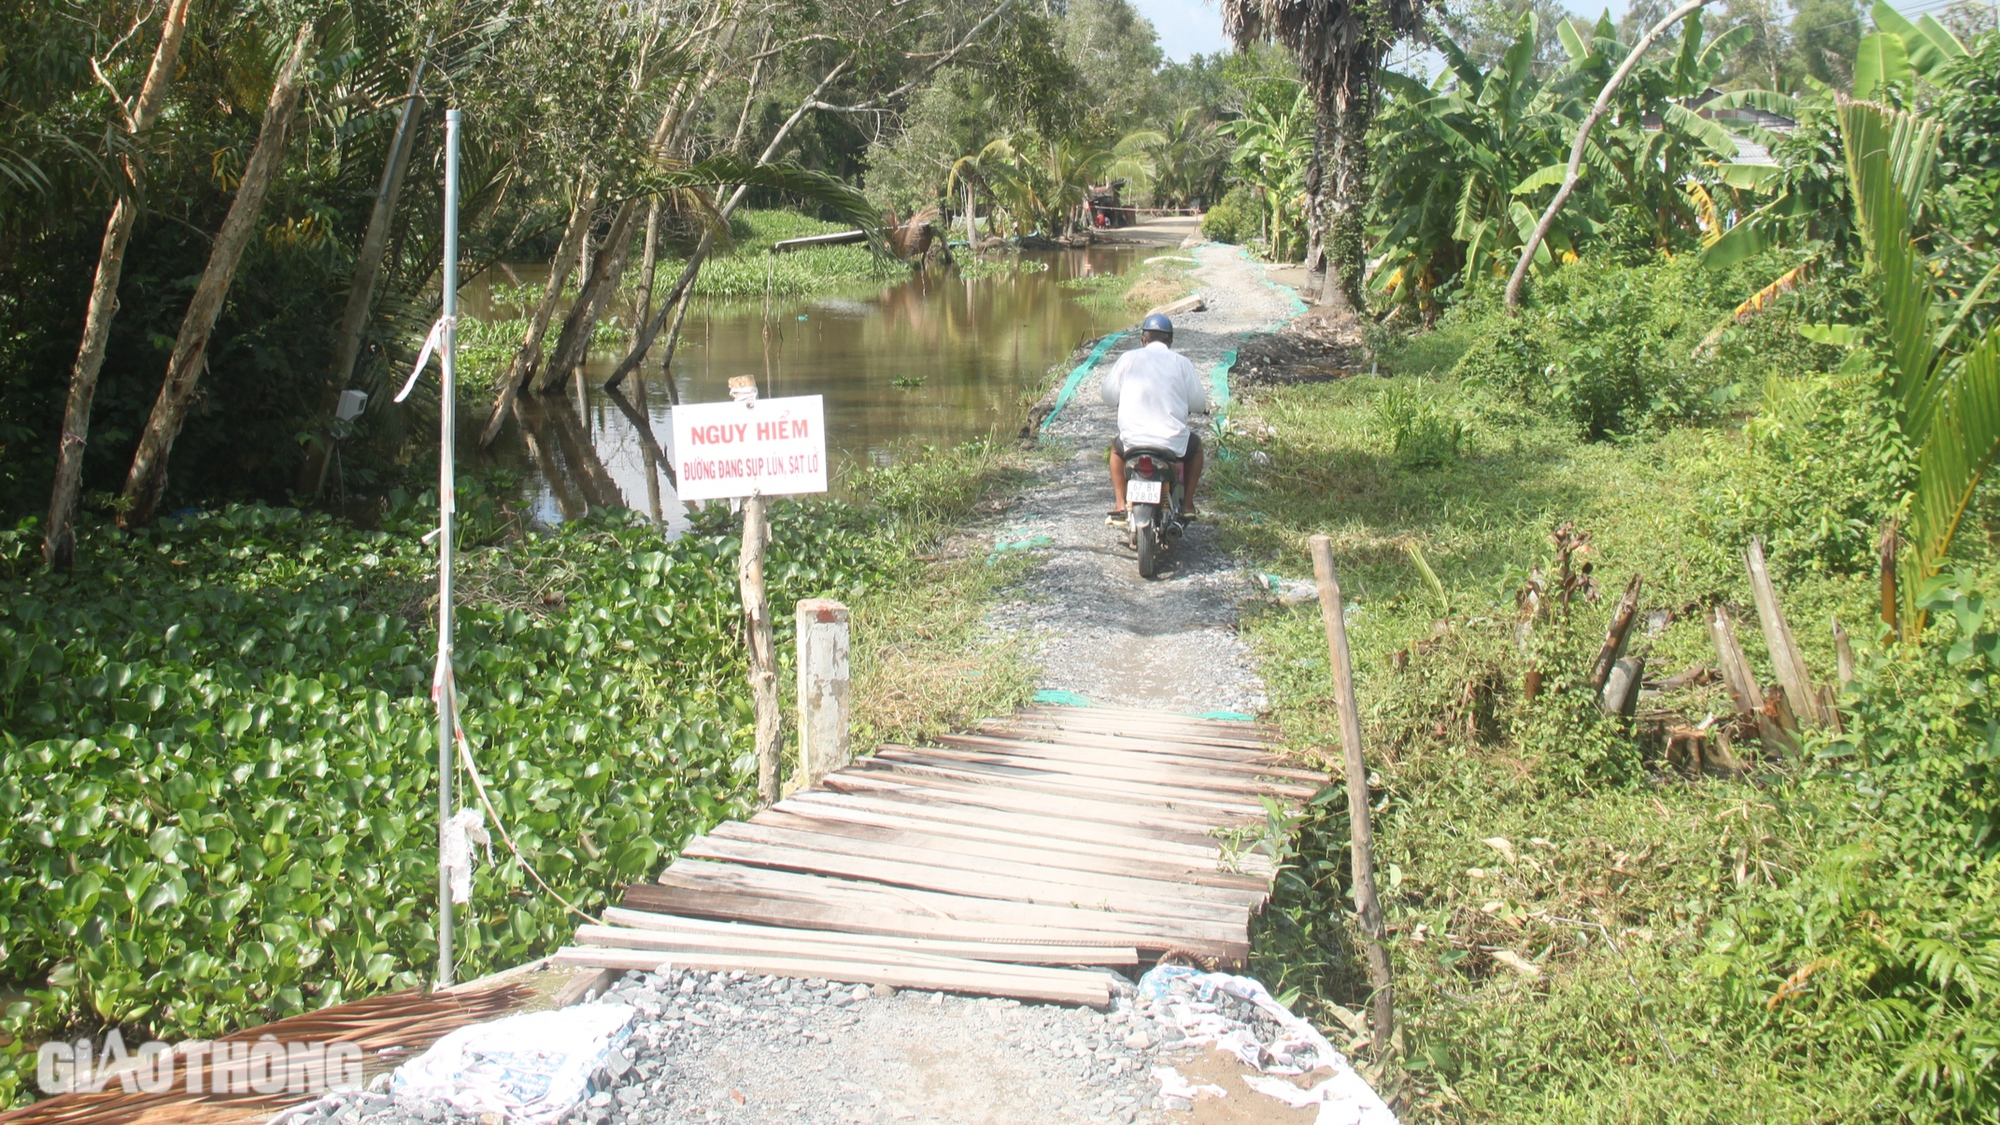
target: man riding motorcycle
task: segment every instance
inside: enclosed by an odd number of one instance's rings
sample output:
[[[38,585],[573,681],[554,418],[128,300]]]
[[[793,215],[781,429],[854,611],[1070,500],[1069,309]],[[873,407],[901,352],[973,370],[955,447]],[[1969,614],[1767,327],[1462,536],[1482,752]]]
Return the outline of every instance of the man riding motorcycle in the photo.
[[[1109,451],[1109,466],[1115,505],[1106,522],[1121,525],[1128,514],[1125,450],[1142,448],[1172,452],[1184,465],[1181,520],[1194,519],[1193,497],[1205,462],[1201,439],[1188,423],[1189,414],[1208,411],[1207,391],[1192,363],[1171,348],[1175,328],[1168,317],[1153,313],[1141,325],[1142,346],[1124,353],[1101,382],[1101,401],[1118,409],[1119,432]]]

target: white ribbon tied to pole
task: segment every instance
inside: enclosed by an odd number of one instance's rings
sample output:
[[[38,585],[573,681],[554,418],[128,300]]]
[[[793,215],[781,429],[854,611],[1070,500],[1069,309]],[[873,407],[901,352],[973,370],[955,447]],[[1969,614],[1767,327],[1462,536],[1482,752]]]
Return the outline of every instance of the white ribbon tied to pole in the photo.
[[[471,846],[476,843],[486,846],[491,864],[491,838],[485,827],[484,814],[478,807],[461,808],[448,822],[443,847],[443,863],[449,875],[452,902],[457,905],[469,904],[474,857]]]
[[[456,328],[456,317],[440,317],[432,326],[409,377],[393,401],[400,404],[409,396],[432,356],[441,346],[445,330]]]

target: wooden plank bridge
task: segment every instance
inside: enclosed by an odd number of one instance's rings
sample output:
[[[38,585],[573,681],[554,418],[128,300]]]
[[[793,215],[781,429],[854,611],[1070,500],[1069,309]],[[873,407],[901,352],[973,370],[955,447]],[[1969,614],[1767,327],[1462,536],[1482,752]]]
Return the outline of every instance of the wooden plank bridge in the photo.
[[[684,968],[723,969],[1101,1006],[1109,1002],[1109,978],[1088,966],[1133,967],[1171,952],[1238,967],[1248,959],[1250,919],[1268,900],[1273,871],[1266,857],[1239,846],[1267,820],[1266,797],[1294,807],[1327,783],[1325,775],[1286,764],[1258,724],[1119,708],[1036,707],[920,748],[888,746],[742,822],[727,823],[692,841],[654,884],[633,884],[601,925],[585,925],[558,961],[607,969],[652,969],[665,961]]]

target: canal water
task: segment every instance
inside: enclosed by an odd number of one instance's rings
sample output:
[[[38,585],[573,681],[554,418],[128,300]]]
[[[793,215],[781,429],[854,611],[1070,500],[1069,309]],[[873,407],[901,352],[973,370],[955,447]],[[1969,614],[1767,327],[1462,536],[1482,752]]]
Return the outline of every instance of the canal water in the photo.
[[[990,434],[1012,438],[1024,421],[1028,395],[1081,341],[1131,325],[1130,313],[1060,284],[1074,277],[1125,273],[1157,249],[1101,247],[1021,256],[1022,266],[972,278],[949,268],[880,288],[829,296],[772,300],[699,300],[689,310],[673,360],[673,379],[683,402],[725,401],[730,377],[754,375],[764,397],[823,394],[835,492],[845,469],[889,462],[923,446],[949,446]],[[511,419],[485,462],[517,473],[532,520],[552,524],[604,507],[625,507],[676,527],[686,521],[661,460],[671,458],[671,399],[656,347],[642,375],[615,394],[600,389],[622,356],[622,349],[594,351],[567,395],[525,396],[526,428]],[[496,315],[483,279],[465,289],[461,304],[472,317]],[[533,283],[531,271],[516,269],[516,277]]]

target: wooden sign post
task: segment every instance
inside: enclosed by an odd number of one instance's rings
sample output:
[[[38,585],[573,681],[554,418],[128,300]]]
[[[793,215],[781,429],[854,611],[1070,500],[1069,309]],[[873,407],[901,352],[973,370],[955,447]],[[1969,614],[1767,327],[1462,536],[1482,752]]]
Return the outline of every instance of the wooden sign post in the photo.
[[[753,696],[760,796],[768,805],[781,799],[780,752],[780,713],[773,634],[763,566],[770,534],[766,508],[767,496],[824,491],[828,488],[822,398],[816,395],[759,401],[754,376],[731,378],[731,402],[677,405],[673,411],[674,454],[678,496],[683,500],[742,498],[744,515],[743,538],[739,562],[739,587],[745,614],[749,664],[748,677]]]

